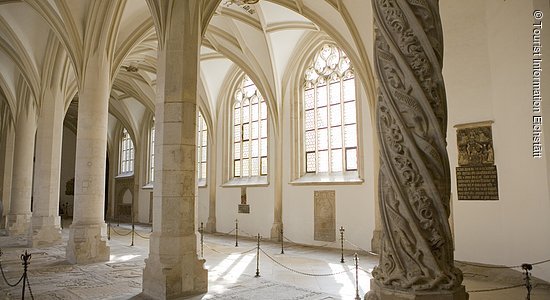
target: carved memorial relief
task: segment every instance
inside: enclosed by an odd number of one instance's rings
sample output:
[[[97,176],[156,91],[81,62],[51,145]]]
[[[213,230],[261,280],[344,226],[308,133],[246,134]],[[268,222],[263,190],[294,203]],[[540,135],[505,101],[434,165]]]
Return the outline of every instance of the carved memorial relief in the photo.
[[[336,239],[335,204],[335,190],[324,190],[320,191],[314,191],[314,240],[319,241],[334,242]]]
[[[406,295],[416,295],[423,294],[422,299],[440,299],[442,294],[452,295],[451,299],[468,299],[462,284],[462,272],[454,266],[452,235],[448,221],[450,210],[450,170],[446,145],[447,110],[445,88],[442,75],[443,41],[438,0],[372,0],[376,34],[374,52],[375,69],[378,81],[377,110],[376,118],[380,148],[379,200],[382,223],[382,242],[379,265],[372,272],[371,292],[367,294],[366,299],[386,298],[393,294],[392,299],[416,299]]]
[[[498,200],[498,185],[497,170],[494,164],[494,151],[492,137],[492,129],[489,121],[484,123],[478,123],[457,125],[457,135],[458,157],[458,166],[456,170],[457,190],[458,200]]]
[[[238,213],[244,213],[249,214],[250,212],[250,206],[247,202],[247,200],[246,187],[242,187],[241,190],[241,198],[240,203],[238,206]]]

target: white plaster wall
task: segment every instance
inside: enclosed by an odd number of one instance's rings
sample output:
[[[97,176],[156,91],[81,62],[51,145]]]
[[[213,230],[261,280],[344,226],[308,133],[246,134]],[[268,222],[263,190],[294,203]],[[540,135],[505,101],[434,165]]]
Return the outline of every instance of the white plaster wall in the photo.
[[[69,215],[72,216],[72,209],[74,206],[74,195],[65,195],[66,186],[66,182],[75,177],[75,166],[76,144],[76,135],[70,130],[63,126],[63,138],[61,166],[60,191],[60,206],[68,202],[69,204]]]
[[[467,0],[463,1],[440,1],[445,40],[445,54],[444,69],[449,109],[448,147],[450,156],[452,179],[456,259],[470,261],[507,265],[516,265],[550,258],[550,203],[547,182],[547,159],[532,159],[532,118],[531,105],[532,83],[532,43],[533,5],[528,1],[519,0],[503,1],[493,0],[487,1]],[[498,173],[499,201],[457,201],[455,171],[457,164],[456,124],[492,120],[495,157]],[[550,281],[550,264],[534,267],[533,275]]]
[[[198,201],[197,206],[198,204],[198,226],[200,226],[201,221],[205,227],[208,220],[209,208],[209,189],[206,185],[205,187],[199,187],[198,190]]]

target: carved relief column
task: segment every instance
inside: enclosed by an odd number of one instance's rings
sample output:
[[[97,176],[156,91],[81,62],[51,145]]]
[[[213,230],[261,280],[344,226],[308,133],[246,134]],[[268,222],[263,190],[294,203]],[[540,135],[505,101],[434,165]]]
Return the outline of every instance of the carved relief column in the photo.
[[[446,144],[446,134],[447,118],[445,89],[442,74],[443,48],[442,31],[439,13],[438,0],[372,0],[376,34],[375,47],[375,66],[378,82],[377,125],[379,136],[381,162],[379,180],[379,196],[383,234],[379,267],[374,268],[370,291],[364,298],[369,299],[468,299],[462,282],[462,272],[454,266],[452,237],[449,225],[450,173]]]
[[[150,238],[149,254],[147,258],[143,275],[143,294],[156,299],[172,299],[206,292],[208,283],[207,272],[203,267],[204,259],[198,259],[197,251],[196,212],[196,120],[200,48],[202,36],[202,12],[203,0],[172,1],[150,0],[148,4],[155,20],[159,42],[157,84],[157,95],[155,111],[155,176],[153,208],[153,231]]]

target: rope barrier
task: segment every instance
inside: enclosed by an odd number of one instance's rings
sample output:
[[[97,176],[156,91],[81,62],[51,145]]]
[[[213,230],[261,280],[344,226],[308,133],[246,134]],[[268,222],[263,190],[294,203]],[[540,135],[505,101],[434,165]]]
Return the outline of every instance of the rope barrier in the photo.
[[[461,261],[456,260],[456,262],[466,265],[484,268],[493,269],[505,269],[520,268],[523,266],[522,265],[502,266],[496,266],[484,265],[480,264],[472,263]],[[529,264],[533,266],[542,264],[550,262],[550,259],[546,259],[548,260],[544,260]]]
[[[214,248],[205,243],[204,242],[204,246],[209,249],[216,253],[229,255],[232,254],[244,255],[249,253],[257,249],[256,248],[256,247],[250,249],[242,252],[224,252],[217,250]]]
[[[14,284],[10,284],[7,278],[6,277],[2,267],[1,262],[0,263],[0,270],[3,278],[6,284],[11,287],[14,287],[20,284],[24,277],[24,275],[22,275],[18,281]]]
[[[526,286],[523,284],[519,284],[515,285],[498,288],[484,289],[475,290],[471,290],[467,291],[469,293],[473,293],[488,292],[504,290],[516,288]]]
[[[34,300],[34,298],[30,285],[27,274],[27,271],[30,259],[31,259],[32,255],[30,254],[25,250],[25,253],[20,256],[21,260],[23,261],[22,265],[24,266],[24,270],[22,275],[20,279],[15,284],[11,284],[7,279],[4,272],[3,267],[2,269],[1,258],[0,261],[0,271],[2,275],[4,281],[7,285],[11,287],[15,287],[22,283],[22,299],[24,299],[25,295],[25,291],[26,283],[29,290],[32,299]],[[0,257],[1,257],[3,253],[1,249],[0,250]]]
[[[122,234],[118,232],[116,232],[118,231],[113,228],[115,227],[111,227],[111,231],[112,231],[116,234],[120,236],[127,236],[132,233],[132,230],[131,230],[128,232],[124,234]]]
[[[147,240],[150,239],[150,236],[143,236],[136,231],[135,230],[135,234],[140,237]]]
[[[348,272],[351,270],[345,270],[338,272],[322,274],[316,274],[304,272],[297,270],[291,268],[279,262],[272,257],[268,254],[261,248],[259,250],[271,260],[280,266],[288,270],[301,275],[316,277],[322,277],[333,276]]]
[[[368,254],[377,256],[378,254],[375,253],[371,251],[365,249],[353,243],[347,239],[344,239],[345,243],[346,241],[347,243],[361,251],[368,253]]]

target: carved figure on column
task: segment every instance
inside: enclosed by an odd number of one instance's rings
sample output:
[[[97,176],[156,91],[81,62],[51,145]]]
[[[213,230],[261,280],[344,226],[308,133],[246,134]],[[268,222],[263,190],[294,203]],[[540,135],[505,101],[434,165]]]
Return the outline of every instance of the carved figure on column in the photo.
[[[372,291],[367,294],[366,299],[414,299],[409,295],[433,296],[433,299],[468,299],[462,284],[462,272],[454,266],[452,234],[449,225],[450,173],[446,143],[446,127],[447,117],[445,87],[442,75],[443,43],[438,0],[373,0],[376,37],[375,42],[375,68],[378,80],[377,125],[379,136],[381,159],[379,181],[379,197],[383,232],[380,263],[373,271]]]

